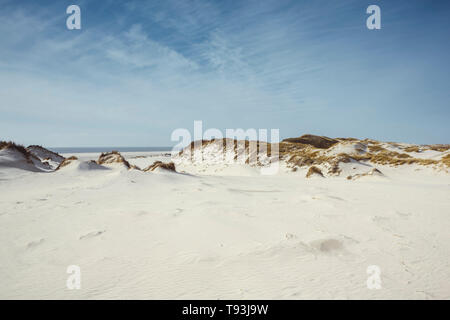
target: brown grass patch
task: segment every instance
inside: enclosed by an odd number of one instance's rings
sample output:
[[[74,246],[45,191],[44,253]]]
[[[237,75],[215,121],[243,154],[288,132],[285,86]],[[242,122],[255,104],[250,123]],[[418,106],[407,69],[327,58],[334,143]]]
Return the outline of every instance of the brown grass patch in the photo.
[[[370,152],[378,152],[386,150],[386,149],[381,146],[377,144],[378,145],[369,145],[368,148]]]
[[[360,140],[364,143],[368,144],[368,152],[360,155],[349,155],[341,152],[338,156],[322,154],[323,149],[314,147],[313,145],[299,142],[299,138],[286,139],[277,145],[279,150],[279,155],[280,159],[285,160],[288,166],[292,168],[319,165],[326,164],[330,166],[328,170],[328,175],[338,175],[342,172],[339,167],[339,163],[347,163],[352,160],[365,162],[369,161],[375,164],[397,166],[407,164],[417,164],[426,166],[431,165],[437,165],[443,163],[448,165],[448,157],[442,160],[424,159],[416,158],[406,153],[386,150],[379,142],[370,139]],[[258,152],[262,143],[266,148],[269,157],[274,144],[255,141],[242,141],[244,144],[244,148],[248,149],[251,143],[255,143],[258,147]],[[390,142],[391,145],[403,148],[407,152],[416,152],[425,146],[412,146],[404,148],[399,144]],[[449,145],[431,145],[426,147],[436,150],[447,150]],[[238,141],[234,140],[231,144],[235,151],[235,160],[242,151],[242,148],[237,151]],[[217,140],[203,140],[201,143],[202,147],[214,142],[217,143]],[[222,139],[223,150],[226,151],[226,143],[227,139]],[[339,140],[346,141],[359,141],[352,138],[347,139],[339,138]],[[190,146],[193,151],[194,146],[194,142]],[[249,163],[248,157],[245,163]],[[247,149],[245,154],[249,154]],[[184,150],[179,153],[186,152]]]
[[[426,145],[427,149],[442,152],[444,152],[450,149],[450,144],[436,144],[434,145]]]
[[[333,159],[327,161],[329,162],[331,166],[327,173],[330,175],[338,175],[341,173],[341,169],[339,168],[339,164],[342,163],[347,163],[351,162],[352,159],[348,154],[342,153],[338,155]]]
[[[155,161],[154,163],[143,170],[144,171],[153,171],[158,168],[159,168],[171,171],[176,172],[175,165],[173,162],[165,163],[164,163],[161,161]]]
[[[399,143],[393,142],[386,142],[389,144],[394,147],[401,148],[402,147]]]
[[[72,161],[77,160],[78,160],[78,158],[74,156],[70,156],[72,157],[66,158],[58,165],[58,167],[54,170],[58,170],[70,164]]]
[[[441,158],[442,163],[448,167],[450,167],[450,154],[445,155],[447,156],[442,157],[442,160]]]
[[[362,177],[364,176],[368,176],[379,175],[383,176],[383,173],[379,170],[375,168],[374,167],[371,171],[364,173],[363,173],[352,175],[347,176],[347,180],[350,180]]]
[[[106,164],[120,163],[124,164],[130,170],[131,166],[127,160],[117,151],[113,150],[113,151],[106,153],[102,153],[97,161],[97,163],[101,165]]]
[[[190,154],[190,159],[193,160],[194,152],[203,152],[203,149],[212,144],[217,145],[219,149],[221,148],[222,154],[225,158],[225,154],[230,152],[234,153],[234,159],[235,161],[243,157],[246,164],[257,165],[263,165],[260,161],[263,156],[268,157],[272,156],[275,149],[274,146],[281,148],[281,144],[271,144],[266,142],[251,140],[240,140],[225,138],[224,139],[200,140],[191,142],[191,144],[179,152],[180,156],[185,156]]]
[[[411,147],[407,147],[403,149],[406,152],[421,152],[421,149],[417,146],[409,146]]]
[[[29,152],[33,153],[33,149],[37,149],[41,151],[45,152],[57,158],[63,159],[65,158],[58,153],[45,148],[40,145],[31,145],[26,148]],[[51,158],[46,158],[49,159]]]
[[[440,160],[414,158],[405,153],[401,153],[393,151],[389,151],[383,148],[379,149],[377,147],[378,152],[374,153],[372,151],[361,155],[350,155],[343,153],[336,156],[332,156],[320,155],[317,151],[317,149],[309,148],[302,148],[304,149],[289,151],[284,155],[288,164],[301,167],[304,166],[318,165],[327,163],[331,166],[328,172],[331,175],[340,175],[339,163],[348,163],[352,159],[356,161],[362,161],[364,162],[369,161],[376,164],[397,166],[407,164],[417,164],[426,166],[431,165],[437,165],[440,163],[448,164],[448,158]]]
[[[429,165],[438,164],[440,161],[428,159],[413,158],[407,154],[389,151],[384,152],[380,152],[375,154],[368,153],[362,156],[352,156],[355,160],[362,161],[370,161],[373,163],[384,165],[390,165],[395,166],[407,164],[412,164]]]
[[[283,140],[282,142],[299,143],[313,146],[317,148],[323,149],[327,149],[339,142],[338,140],[323,136],[319,136],[307,134],[305,135],[300,136],[302,137],[294,138],[288,138]]]
[[[308,171],[306,175],[307,179],[308,178],[315,174],[320,176],[323,177],[323,173],[322,172],[319,168],[315,166],[311,166]]]
[[[31,158],[32,156],[28,150],[22,145],[17,144],[11,141],[0,141],[0,150],[7,149],[11,149],[15,150],[20,153],[26,158],[27,162],[28,162],[32,163]]]

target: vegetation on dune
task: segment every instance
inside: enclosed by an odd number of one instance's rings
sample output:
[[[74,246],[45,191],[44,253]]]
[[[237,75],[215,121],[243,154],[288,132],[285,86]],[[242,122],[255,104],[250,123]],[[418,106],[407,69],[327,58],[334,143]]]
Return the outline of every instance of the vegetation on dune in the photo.
[[[117,151],[113,150],[113,151],[105,153],[102,153],[99,157],[97,161],[97,164],[104,165],[102,164],[106,164],[121,163],[122,164],[129,169],[132,168],[132,167],[128,161]]]
[[[185,153],[190,148],[191,151],[195,150],[194,146],[204,148],[210,144],[215,143],[222,146],[224,151],[231,146],[235,154],[234,159],[236,160],[239,154],[247,154],[246,164],[249,163],[251,152],[260,152],[264,149],[266,156],[271,156],[274,146],[278,147],[280,159],[285,160],[288,165],[294,170],[298,167],[307,167],[315,165],[327,165],[329,175],[339,175],[341,171],[339,164],[354,161],[369,162],[376,164],[395,166],[408,164],[431,165],[438,165],[443,164],[448,166],[448,157],[444,157],[442,160],[417,158],[407,153],[421,152],[425,150],[433,150],[442,152],[449,149],[450,145],[445,145],[405,146],[398,143],[390,142],[387,144],[400,150],[400,152],[386,149],[381,142],[369,139],[360,140],[353,138],[340,138],[334,139],[326,137],[309,135],[304,135],[298,138],[292,138],[286,139],[277,144],[273,144],[256,141],[224,139],[203,140],[201,142],[192,142],[190,146],[180,152],[180,155]],[[328,154],[327,150],[339,144],[357,143],[359,142],[364,148],[353,145],[356,152],[351,154],[344,153],[334,154]],[[252,162],[251,164],[261,164],[258,162]],[[365,152],[365,146],[367,146],[367,152]],[[250,147],[253,143],[253,149]]]
[[[306,175],[307,179],[308,178],[314,175],[318,175],[322,177],[323,177],[323,173],[322,172],[319,168],[315,166],[311,166],[308,171]]]
[[[448,167],[450,167],[450,154],[448,154],[442,158],[442,163],[443,163]]]
[[[426,145],[425,147],[429,150],[438,151],[440,152],[444,152],[450,149],[450,144],[436,144],[434,145]]]
[[[418,153],[422,151],[421,150],[418,146],[410,146],[403,149],[406,152],[414,152]]]
[[[381,165],[397,166],[409,164],[416,164],[426,166],[434,166],[435,168],[450,167],[450,156],[447,152],[450,148],[450,144],[418,145],[410,145],[391,142],[385,143],[369,139],[360,140],[353,138],[331,138],[323,136],[304,135],[297,138],[288,138],[279,143],[270,143],[259,141],[240,140],[224,138],[220,139],[204,140],[193,142],[179,153],[180,156],[190,157],[192,161],[194,152],[198,146],[203,150],[207,146],[216,145],[208,152],[213,156],[223,150],[223,154],[232,152],[232,159],[237,160],[243,155],[246,164],[253,165],[265,165],[265,161],[278,153],[279,158],[285,161],[288,167],[295,171],[300,167],[309,167],[307,177],[314,173],[323,175],[322,170],[326,170],[327,175],[338,175],[342,172],[340,163],[359,162],[363,163],[368,162]],[[0,150],[7,149],[12,149],[23,155],[27,162],[32,163],[35,159],[40,160],[32,153],[34,149],[41,149],[59,157],[64,158],[56,153],[37,145],[26,147],[10,141],[0,141]],[[111,151],[100,155],[96,163],[100,165],[107,164],[120,163],[129,169],[141,170],[138,166],[132,165],[117,151]],[[152,171],[158,168],[176,172],[174,162],[165,163],[157,161],[142,171]],[[432,159],[415,158],[414,153],[421,153],[428,151],[446,152],[440,160],[438,155]],[[66,166],[77,158],[73,156],[62,161],[56,170]],[[396,151],[388,150],[395,146]],[[337,153],[339,149],[345,152]]]
[[[17,144],[11,141],[0,141],[0,150],[7,149],[14,149],[18,151],[23,154],[26,158],[29,158],[29,153],[28,151],[23,145]]]
[[[144,171],[153,171],[159,168],[171,171],[176,172],[175,165],[173,162],[165,163],[164,163],[161,161],[155,161],[154,163],[143,170]]]
[[[11,141],[0,141],[0,150],[6,149],[10,149],[15,150],[23,155],[27,162],[32,163],[32,158],[37,158],[30,153],[23,145],[17,144]]]
[[[347,176],[347,180],[357,179],[358,178],[366,176],[371,176],[376,175],[383,176],[382,172],[379,170],[375,168],[368,172],[362,173],[360,173],[356,174]]]
[[[26,149],[31,152],[33,152],[34,149],[37,149],[52,155],[58,158],[63,159],[65,158],[58,153],[45,148],[40,145],[31,145],[26,148]]]
[[[385,150],[387,150],[380,145],[378,144],[372,144],[374,145],[369,145],[368,147],[369,151],[374,153],[379,152]]]
[[[305,135],[300,136],[302,137],[294,138],[288,138],[283,140],[282,142],[295,143],[299,143],[313,146],[317,148],[323,149],[327,149],[340,141],[338,140],[323,136],[319,136],[307,134]]]
[[[58,165],[58,167],[54,170],[58,170],[70,164],[72,161],[77,160],[78,160],[78,158],[74,156],[70,156],[72,157],[66,158]]]

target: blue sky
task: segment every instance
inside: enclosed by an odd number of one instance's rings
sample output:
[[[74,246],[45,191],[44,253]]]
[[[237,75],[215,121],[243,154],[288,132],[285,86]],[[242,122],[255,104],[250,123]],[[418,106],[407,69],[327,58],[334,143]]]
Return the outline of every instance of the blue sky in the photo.
[[[12,140],[24,144],[40,144],[51,147],[72,146],[169,146],[177,143],[169,141],[172,131],[178,128],[193,130],[193,120],[203,120],[203,128],[257,128],[279,128],[282,138],[310,133],[335,137],[353,137],[417,143],[450,143],[450,74],[449,65],[450,3],[446,1],[423,0],[371,1],[356,0],[272,1],[174,1],[42,0],[38,1],[0,0],[0,140]],[[375,3],[381,7],[382,30],[366,29],[366,7]],[[80,5],[82,30],[66,30],[66,8],[72,4]]]

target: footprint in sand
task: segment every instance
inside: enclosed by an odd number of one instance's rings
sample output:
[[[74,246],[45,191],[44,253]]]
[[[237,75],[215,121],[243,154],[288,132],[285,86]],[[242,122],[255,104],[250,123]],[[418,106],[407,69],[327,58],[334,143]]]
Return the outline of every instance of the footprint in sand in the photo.
[[[392,220],[388,217],[382,216],[373,216],[371,219],[374,223],[378,225],[379,227],[384,228],[388,225],[390,225],[390,220]]]
[[[408,218],[413,214],[406,212],[395,211],[396,214],[400,217],[406,219]]]
[[[309,242],[309,247],[315,251],[321,254],[332,255],[336,255],[340,256],[345,255],[345,256],[352,255],[351,251],[348,250],[348,246],[360,243],[358,241],[350,237],[343,235],[341,235],[336,237],[320,239]]]
[[[106,232],[106,230],[102,230],[104,231],[94,231],[86,234],[79,237],[79,240],[82,240],[91,238],[96,237]]]
[[[339,240],[329,238],[331,239],[326,239],[318,240],[311,242],[310,245],[317,250],[321,252],[328,253],[338,251],[340,251],[344,249],[343,243]]]
[[[286,233],[285,236],[285,237],[287,240],[291,240],[296,238],[298,237],[294,234],[290,233]]]
[[[299,295],[300,293],[300,292],[296,286],[287,286],[282,289],[283,291],[283,296],[294,297]]]
[[[326,197],[333,199],[341,201],[346,201],[346,200],[340,197],[336,196],[329,195]]]
[[[174,217],[176,217],[180,215],[184,210],[180,208],[176,208],[174,213],[173,214]]]
[[[43,243],[45,239],[43,238],[40,239],[35,241],[32,241],[27,244],[27,248],[30,249],[32,249],[42,244],[43,244]]]

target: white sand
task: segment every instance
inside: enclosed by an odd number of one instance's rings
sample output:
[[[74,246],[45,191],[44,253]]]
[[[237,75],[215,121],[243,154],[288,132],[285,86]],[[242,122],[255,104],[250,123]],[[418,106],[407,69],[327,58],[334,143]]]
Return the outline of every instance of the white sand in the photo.
[[[176,168],[192,174],[127,170],[118,165],[106,170],[92,170],[74,165],[52,173],[26,171],[15,168],[0,167],[0,299],[43,299],[113,298],[162,299],[303,299],[308,298],[331,299],[450,299],[450,174],[418,166],[404,166],[397,168],[377,166],[386,176],[371,176],[349,181],[343,177],[306,179],[304,170],[268,176],[260,175],[257,169],[238,165],[220,169],[211,167],[187,166]],[[157,153],[122,153],[133,164],[143,167],[165,158]],[[66,287],[68,265],[81,266],[81,290],[70,290]],[[381,290],[369,290],[366,285],[368,265],[378,265],[381,270]],[[81,160],[96,159],[98,154],[78,154]],[[146,158],[134,158],[138,155],[151,156]]]

